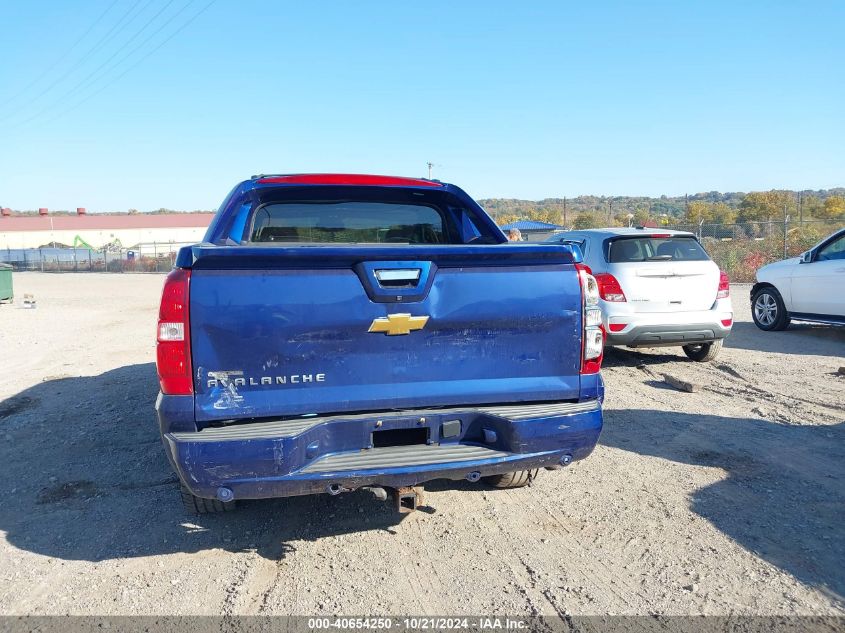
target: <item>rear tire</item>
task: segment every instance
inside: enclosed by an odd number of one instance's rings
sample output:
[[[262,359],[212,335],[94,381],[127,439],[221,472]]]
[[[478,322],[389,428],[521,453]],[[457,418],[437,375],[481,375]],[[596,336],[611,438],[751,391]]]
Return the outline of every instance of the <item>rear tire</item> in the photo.
[[[765,331],[778,331],[786,329],[790,323],[790,318],[780,294],[774,287],[766,286],[757,291],[751,299],[752,317],[756,326]]]
[[[712,361],[717,357],[723,346],[723,340],[720,339],[709,343],[686,345],[682,347],[683,351],[691,360],[699,362],[707,362]]]
[[[539,475],[539,469],[518,471],[484,477],[485,483],[496,488],[505,489],[509,489],[520,488],[530,484]]]
[[[184,485],[180,483],[180,494],[182,503],[184,508],[187,513],[195,515],[229,512],[235,510],[237,502],[233,501],[224,503],[216,499],[208,499],[195,496]]]

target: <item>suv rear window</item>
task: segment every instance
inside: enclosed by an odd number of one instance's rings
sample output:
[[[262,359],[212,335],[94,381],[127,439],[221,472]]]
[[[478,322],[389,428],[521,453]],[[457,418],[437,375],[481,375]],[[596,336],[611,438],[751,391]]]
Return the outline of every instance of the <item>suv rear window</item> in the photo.
[[[675,236],[667,238],[647,237],[617,238],[608,242],[606,257],[608,263],[642,262],[651,261],[703,261],[709,259],[708,255],[694,237],[682,237]]]
[[[286,202],[267,204],[259,208],[254,214],[250,242],[363,243],[436,244],[448,243],[446,227],[442,213],[432,206],[422,205],[360,201],[342,201],[338,202]]]

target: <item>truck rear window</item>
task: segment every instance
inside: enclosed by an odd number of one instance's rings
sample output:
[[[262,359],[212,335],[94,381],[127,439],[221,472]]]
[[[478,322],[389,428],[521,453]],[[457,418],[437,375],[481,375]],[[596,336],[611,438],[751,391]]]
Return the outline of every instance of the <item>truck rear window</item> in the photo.
[[[642,262],[649,261],[704,261],[710,258],[695,238],[691,237],[679,237],[675,236],[666,238],[650,237],[643,237],[630,237],[617,238],[608,242],[606,257],[608,263]]]
[[[254,214],[250,242],[355,243],[449,244],[444,218],[440,211],[432,206],[422,205],[360,201],[321,202],[284,202],[267,204],[259,208]]]

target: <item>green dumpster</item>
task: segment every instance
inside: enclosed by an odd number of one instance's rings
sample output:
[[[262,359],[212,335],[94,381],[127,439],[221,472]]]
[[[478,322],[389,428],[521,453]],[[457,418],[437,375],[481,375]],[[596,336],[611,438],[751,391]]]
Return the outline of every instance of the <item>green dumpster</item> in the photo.
[[[0,302],[7,301],[13,300],[12,266],[8,264],[0,263]]]

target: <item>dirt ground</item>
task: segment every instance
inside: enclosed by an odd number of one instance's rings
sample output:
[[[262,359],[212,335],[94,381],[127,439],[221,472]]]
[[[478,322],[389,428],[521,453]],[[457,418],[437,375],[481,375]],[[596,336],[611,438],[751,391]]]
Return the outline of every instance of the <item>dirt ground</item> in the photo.
[[[604,371],[607,387],[605,429],[594,455],[563,470],[543,473],[531,488],[500,492],[465,483],[442,482],[427,486],[427,509],[401,520],[366,493],[248,503],[235,514],[199,519],[184,516],[158,437],[152,409],[158,386],[154,366],[154,331],[161,275],[15,273],[16,292],[36,295],[36,310],[0,304],[0,471],[5,482],[0,509],[0,613],[7,614],[502,614],[845,614],[845,377],[835,373],[845,362],[845,329],[799,325],[780,333],[760,333],[750,321],[747,286],[733,286],[737,323],[722,355],[714,364],[692,364],[673,349],[609,352]],[[703,386],[696,394],[669,389],[660,376],[665,372]]]

